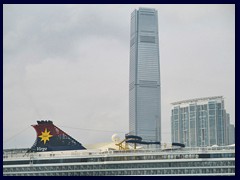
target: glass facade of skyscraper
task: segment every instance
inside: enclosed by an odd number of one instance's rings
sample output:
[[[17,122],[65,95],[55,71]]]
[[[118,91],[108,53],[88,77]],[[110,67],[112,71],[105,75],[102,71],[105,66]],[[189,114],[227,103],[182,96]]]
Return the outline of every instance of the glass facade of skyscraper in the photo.
[[[229,144],[228,139],[228,132],[229,116],[226,112],[224,105],[224,100],[222,96],[218,96],[214,97],[211,97],[194,99],[172,103],[171,121],[172,139],[173,142],[179,142],[183,143],[187,146],[194,147],[200,147],[216,145],[220,146]]]
[[[229,137],[228,135],[229,144],[235,144],[235,128],[233,124],[230,124],[228,128],[229,130]]]
[[[139,10],[135,10],[131,15],[130,49],[130,70],[129,93],[129,121],[130,133],[136,135],[143,137],[145,139],[156,141],[160,141],[161,137],[160,132],[161,127],[160,102],[160,78],[159,55],[158,23],[158,18],[156,9],[144,8],[139,8]]]

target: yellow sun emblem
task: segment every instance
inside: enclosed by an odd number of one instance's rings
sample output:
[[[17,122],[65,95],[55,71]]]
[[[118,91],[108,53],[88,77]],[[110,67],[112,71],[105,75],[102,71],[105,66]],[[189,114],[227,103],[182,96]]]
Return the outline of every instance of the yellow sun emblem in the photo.
[[[50,134],[50,131],[47,131],[46,127],[44,132],[41,133],[43,134],[37,137],[40,137],[42,142],[43,140],[45,145],[46,141],[50,141],[50,139],[49,138],[53,136]]]

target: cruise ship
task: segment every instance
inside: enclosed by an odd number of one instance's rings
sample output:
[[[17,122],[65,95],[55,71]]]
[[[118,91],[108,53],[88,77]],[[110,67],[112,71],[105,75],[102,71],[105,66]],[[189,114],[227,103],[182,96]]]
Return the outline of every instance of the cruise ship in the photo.
[[[168,146],[159,142],[155,142],[143,141],[141,137],[127,134],[124,140],[119,140],[116,135],[112,137],[114,142],[110,143],[86,147],[54,125],[52,121],[38,121],[38,124],[33,126],[37,133],[37,137],[35,142],[31,148],[27,149],[7,149],[3,150],[3,175],[6,176],[235,176],[235,145],[227,146],[198,147],[194,148],[189,148],[180,143],[172,143]],[[148,146],[153,144],[155,148],[149,148]]]

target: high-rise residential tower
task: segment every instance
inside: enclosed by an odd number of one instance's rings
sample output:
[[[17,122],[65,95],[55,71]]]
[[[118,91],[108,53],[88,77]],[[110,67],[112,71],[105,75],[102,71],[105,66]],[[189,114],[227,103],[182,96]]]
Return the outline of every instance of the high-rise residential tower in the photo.
[[[228,137],[228,128],[230,120],[230,116],[226,112],[224,105],[224,100],[222,96],[216,96],[214,97],[210,97],[193,99],[176,102],[172,103],[173,107],[172,108],[171,118],[172,134],[172,142],[178,142],[183,143],[189,147],[200,147],[216,145],[223,146],[229,144]]]
[[[139,10],[134,10],[131,15],[130,47],[130,70],[129,93],[129,120],[130,134],[132,134],[140,136],[144,139],[156,141],[161,141],[161,114],[160,107],[161,109],[160,84],[160,76],[159,53],[158,21],[158,17],[156,9],[146,8],[139,8]]]

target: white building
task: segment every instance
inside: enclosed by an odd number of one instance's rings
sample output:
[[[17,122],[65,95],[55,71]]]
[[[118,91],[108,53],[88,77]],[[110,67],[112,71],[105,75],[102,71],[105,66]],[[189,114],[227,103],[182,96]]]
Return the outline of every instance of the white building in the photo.
[[[228,131],[229,129],[229,140],[228,138],[229,141],[230,146],[231,144],[235,144],[235,128],[233,124],[230,124],[229,127]]]
[[[228,125],[230,121],[229,118],[230,117],[226,112],[224,105],[224,100],[222,96],[212,97],[200,98],[182,101],[172,103],[171,121],[172,133],[172,142],[179,142],[191,147],[200,147],[216,145],[220,146],[229,144],[228,139]]]

